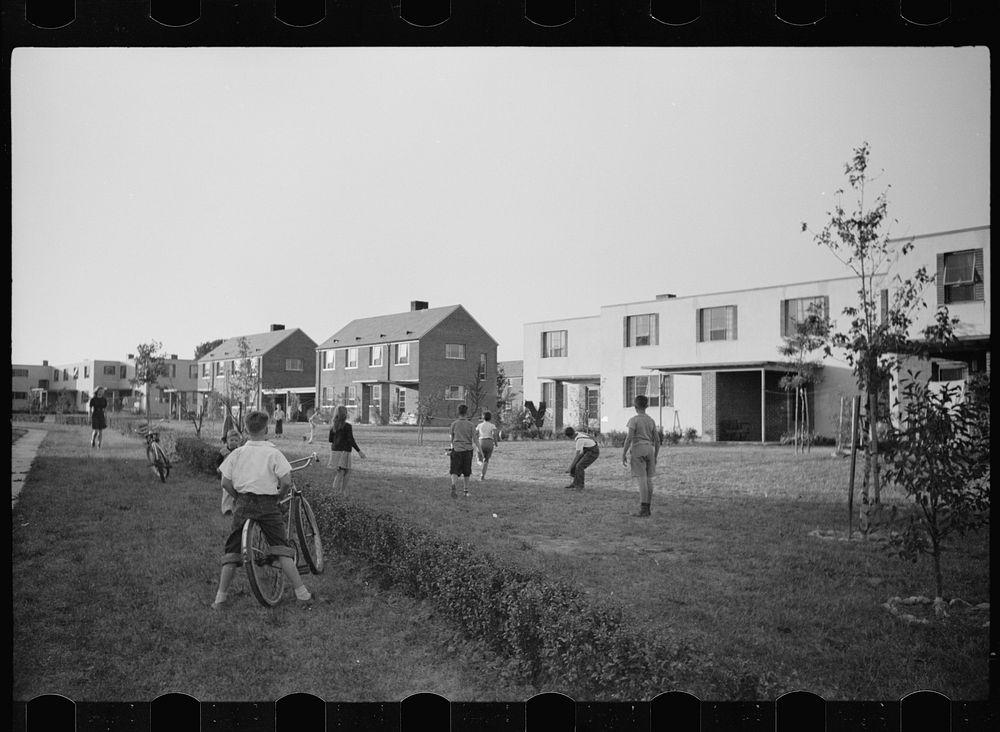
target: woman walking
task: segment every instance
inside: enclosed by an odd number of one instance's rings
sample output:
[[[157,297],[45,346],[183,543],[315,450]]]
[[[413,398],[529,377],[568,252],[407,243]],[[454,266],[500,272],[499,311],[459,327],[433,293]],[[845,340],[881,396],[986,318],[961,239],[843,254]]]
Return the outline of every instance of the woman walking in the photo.
[[[348,415],[347,407],[340,405],[335,410],[332,426],[328,436],[331,446],[330,460],[327,467],[336,468],[333,484],[333,492],[346,495],[349,475],[351,468],[351,455],[352,449],[357,451],[360,457],[364,459],[365,455],[354,439],[352,425],[347,421]]]
[[[92,430],[92,447],[101,448],[103,431],[107,426],[105,412],[107,405],[107,401],[104,396],[105,388],[99,385],[95,392],[95,396],[90,399],[88,409],[90,415]]]

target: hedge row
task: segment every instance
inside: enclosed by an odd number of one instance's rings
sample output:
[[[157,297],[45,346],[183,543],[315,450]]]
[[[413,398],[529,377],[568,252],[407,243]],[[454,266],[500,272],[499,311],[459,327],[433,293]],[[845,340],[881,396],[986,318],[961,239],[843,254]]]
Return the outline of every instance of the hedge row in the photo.
[[[695,654],[690,648],[636,632],[620,606],[597,603],[572,586],[513,566],[468,544],[443,539],[426,530],[415,528],[386,513],[380,513],[324,495],[315,497],[314,508],[322,535],[342,552],[367,560],[383,584],[430,603],[459,626],[467,637],[483,642],[494,654],[507,661],[501,672],[541,688],[560,688],[592,699],[650,699],[660,692],[696,685],[708,693],[732,694],[732,687],[703,653]]]
[[[215,477],[217,467],[216,460],[222,445],[208,443],[198,438],[188,437],[177,437],[175,447],[178,457],[194,469]]]

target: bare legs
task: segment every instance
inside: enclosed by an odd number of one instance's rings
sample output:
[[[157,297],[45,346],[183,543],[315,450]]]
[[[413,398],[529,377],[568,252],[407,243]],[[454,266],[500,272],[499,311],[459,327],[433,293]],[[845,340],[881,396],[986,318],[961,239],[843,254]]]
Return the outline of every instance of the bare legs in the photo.
[[[92,432],[92,447],[96,447],[100,448],[102,443],[102,438],[103,430],[95,429]]]
[[[338,467],[333,482],[333,492],[336,494],[346,495],[347,491],[349,472],[346,468]]]

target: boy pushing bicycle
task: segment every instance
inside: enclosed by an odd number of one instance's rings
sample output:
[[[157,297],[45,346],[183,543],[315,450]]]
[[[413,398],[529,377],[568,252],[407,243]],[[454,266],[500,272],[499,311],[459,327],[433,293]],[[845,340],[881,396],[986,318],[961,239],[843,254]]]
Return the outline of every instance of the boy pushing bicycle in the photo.
[[[251,411],[245,421],[249,437],[246,443],[232,451],[220,466],[222,488],[234,499],[232,530],[226,541],[218,590],[212,610],[221,610],[228,598],[228,589],[236,570],[243,562],[241,547],[243,524],[248,519],[253,519],[260,525],[273,554],[278,557],[282,571],[294,589],[298,605],[308,608],[320,599],[307,589],[297,569],[292,548],[286,534],[286,521],[278,502],[291,491],[291,465],[282,453],[266,439],[269,417],[264,411]]]

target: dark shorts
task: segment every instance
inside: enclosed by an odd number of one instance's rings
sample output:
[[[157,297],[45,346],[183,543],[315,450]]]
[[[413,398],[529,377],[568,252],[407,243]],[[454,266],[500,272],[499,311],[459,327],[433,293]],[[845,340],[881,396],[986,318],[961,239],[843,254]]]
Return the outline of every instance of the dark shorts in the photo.
[[[465,476],[466,477],[471,476],[472,471],[473,451],[470,450],[466,451],[452,451],[450,459],[450,475]]]
[[[222,563],[241,563],[242,532],[245,521],[252,518],[258,522],[274,554],[293,557],[294,553],[289,544],[287,537],[287,517],[279,503],[277,496],[242,493],[237,497],[233,514],[233,520],[231,532],[226,541]]]

